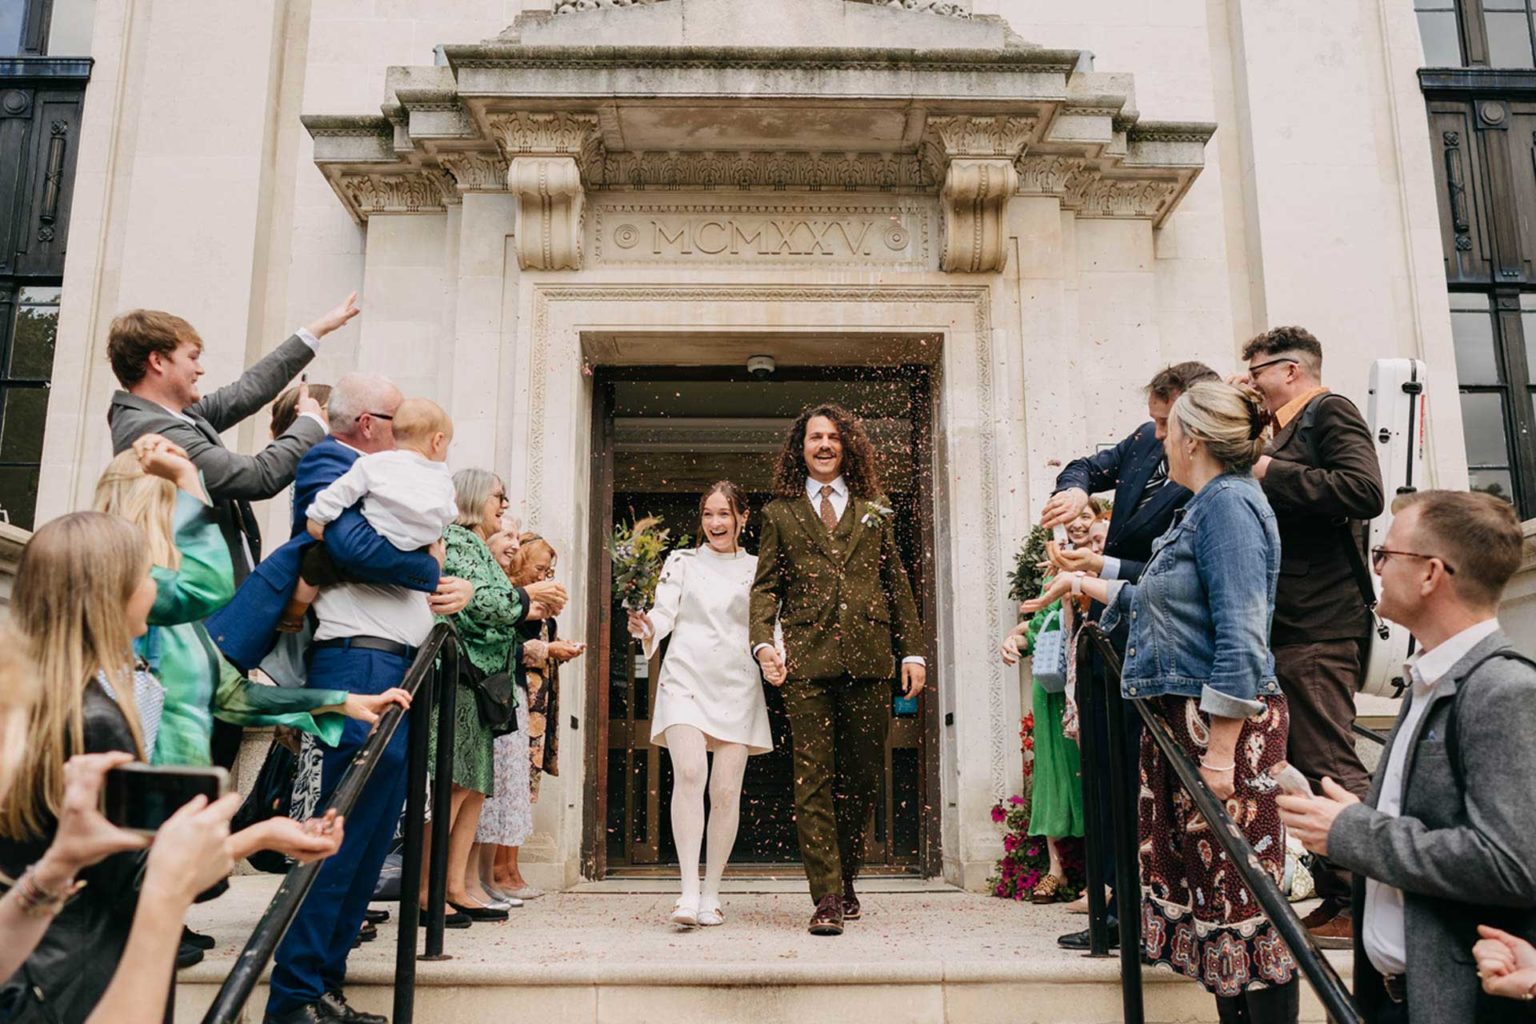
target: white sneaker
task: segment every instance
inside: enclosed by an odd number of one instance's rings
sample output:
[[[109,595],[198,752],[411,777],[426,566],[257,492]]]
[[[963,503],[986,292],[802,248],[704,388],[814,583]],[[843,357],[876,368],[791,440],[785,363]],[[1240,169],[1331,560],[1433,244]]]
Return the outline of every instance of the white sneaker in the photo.
[[[706,898],[701,903],[697,918],[699,925],[709,927],[723,925],[725,921],[719,898]]]
[[[673,925],[685,930],[691,930],[700,924],[700,918],[697,903],[689,903],[679,898],[670,916],[670,920]]]

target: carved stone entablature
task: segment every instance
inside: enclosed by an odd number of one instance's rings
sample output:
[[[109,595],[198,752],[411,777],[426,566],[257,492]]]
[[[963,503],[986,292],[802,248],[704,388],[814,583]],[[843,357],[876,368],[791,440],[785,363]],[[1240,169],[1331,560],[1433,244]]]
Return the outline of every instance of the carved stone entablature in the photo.
[[[1051,195],[1060,196],[1079,187],[1084,187],[1094,179],[1094,171],[1089,161],[1081,158],[1058,156],[1031,156],[1025,155],[1014,163],[1019,176],[1018,193],[1022,195]]]
[[[1165,181],[1120,181],[1097,178],[1086,188],[1077,207],[1078,216],[1088,218],[1113,218],[1117,217],[1146,218],[1156,217],[1177,193],[1177,183]]]
[[[383,213],[424,213],[441,212],[446,208],[444,191],[441,176],[432,172],[419,171],[410,173],[342,174],[335,179],[336,186],[348,199],[353,208],[366,214]]]
[[[574,158],[568,155],[516,156],[509,163],[507,187],[520,198],[516,234],[519,265],[524,270],[574,270],[582,267],[582,219],[586,200],[579,169]]]
[[[851,2],[868,3],[877,6],[885,6],[925,12],[952,17],[967,19],[971,17],[970,3],[953,0],[851,0]]]
[[[665,2],[667,0],[556,0],[554,11],[556,15],[574,13],[582,11],[644,6]]]
[[[439,162],[451,177],[458,192],[507,191],[508,164],[498,153],[476,152],[439,153]]]
[[[938,182],[917,155],[880,153],[721,152],[602,152],[598,159],[584,167],[584,179],[591,190],[776,191],[833,191],[932,192]]]

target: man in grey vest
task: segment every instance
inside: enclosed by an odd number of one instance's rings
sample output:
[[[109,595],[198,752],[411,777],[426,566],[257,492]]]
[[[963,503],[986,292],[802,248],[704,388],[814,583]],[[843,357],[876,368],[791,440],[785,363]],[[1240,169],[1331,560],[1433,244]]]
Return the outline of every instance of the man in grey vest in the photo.
[[[1401,497],[1384,543],[1370,553],[1382,585],[1379,613],[1409,629],[1420,647],[1406,668],[1412,685],[1364,802],[1328,777],[1321,796],[1280,796],[1284,824],[1309,849],[1354,872],[1356,1003],[1373,1024],[1530,1020],[1530,1003],[1489,996],[1481,988],[1472,953],[1482,923],[1530,941],[1536,934],[1536,729],[1536,665],[1514,652],[1495,618],[1505,585],[1522,562],[1522,529],[1511,505],[1479,492],[1426,491]]]

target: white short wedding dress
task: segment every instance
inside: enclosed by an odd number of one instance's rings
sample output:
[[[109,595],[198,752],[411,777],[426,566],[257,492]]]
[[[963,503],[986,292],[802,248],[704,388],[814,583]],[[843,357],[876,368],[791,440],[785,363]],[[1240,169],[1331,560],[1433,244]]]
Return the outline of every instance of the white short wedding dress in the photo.
[[[652,659],[665,637],[672,636],[660,673],[652,716],[651,743],[666,747],[665,730],[676,725],[696,726],[705,736],[709,750],[723,743],[745,744],[751,756],[772,751],[772,738],[759,668],[749,649],[748,606],[758,558],[743,551],[722,554],[707,546],[672,551],[665,563],[650,617],[653,629],[644,642],[644,655]]]

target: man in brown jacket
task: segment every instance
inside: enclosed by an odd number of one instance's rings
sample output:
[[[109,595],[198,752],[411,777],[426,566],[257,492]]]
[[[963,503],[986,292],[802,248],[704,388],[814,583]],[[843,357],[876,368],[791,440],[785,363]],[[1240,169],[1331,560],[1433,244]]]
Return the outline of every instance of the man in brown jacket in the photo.
[[[1370,779],[1356,751],[1352,727],[1365,647],[1373,622],[1365,591],[1371,585],[1365,569],[1362,523],[1382,513],[1384,498],[1379,459],[1367,425],[1352,401],[1328,391],[1321,382],[1322,350],[1317,338],[1301,327],[1277,327],[1252,339],[1243,349],[1248,382],[1262,393],[1275,421],[1275,438],[1253,469],[1278,519],[1282,557],[1271,636],[1277,676],[1291,712],[1288,757],[1320,793],[1321,778],[1330,777],[1359,798],[1367,795]],[[1323,948],[1349,948],[1352,934],[1349,873],[1326,867],[1316,873],[1317,891],[1324,903],[1303,921]]]
[[[750,601],[750,643],[767,681],[783,686],[793,745],[797,830],[815,909],[808,928],[813,935],[841,935],[844,921],[861,916],[854,883],[862,858],[865,834],[882,776],[897,656],[906,696],[917,696],[926,680],[922,624],[896,543],[894,514],[880,490],[873,450],[858,419],[836,405],[821,405],[805,411],[791,428],[774,476],[777,497],[762,510],[757,572]],[[784,656],[774,646],[775,619],[782,623]]]

